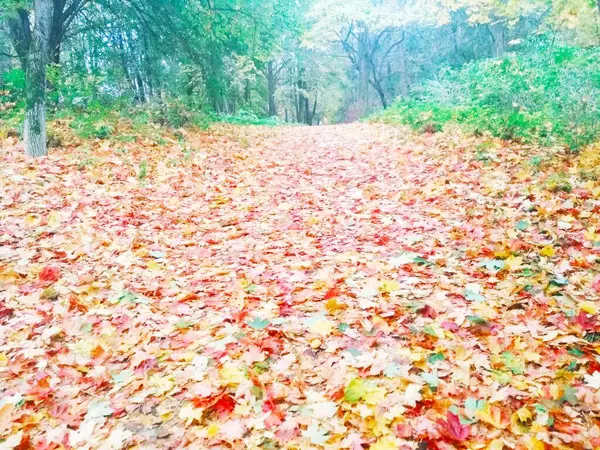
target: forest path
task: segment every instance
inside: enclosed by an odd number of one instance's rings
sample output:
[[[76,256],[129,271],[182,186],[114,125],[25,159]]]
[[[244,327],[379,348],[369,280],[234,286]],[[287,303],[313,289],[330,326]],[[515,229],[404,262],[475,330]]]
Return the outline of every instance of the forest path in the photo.
[[[598,405],[598,392],[582,382],[597,366],[593,348],[582,338],[596,323],[573,305],[574,299],[597,299],[588,264],[599,251],[584,241],[584,232],[598,221],[581,190],[558,195],[546,189],[528,162],[535,150],[456,135],[412,136],[388,126],[353,124],[344,126],[261,128],[217,128],[209,133],[188,136],[189,145],[95,143],[91,152],[66,148],[32,164],[15,148],[1,153],[0,165],[0,219],[0,381],[8,399],[0,406],[0,436],[46,444],[69,442],[73,448],[122,448],[135,444],[148,448],[277,448],[414,448],[420,440],[442,449],[468,441],[477,448],[521,445],[539,449],[538,439],[561,441],[572,435],[568,448],[580,449],[594,440],[594,427],[584,414]],[[564,204],[569,201],[581,211],[575,218]],[[576,247],[583,262],[569,265]]]

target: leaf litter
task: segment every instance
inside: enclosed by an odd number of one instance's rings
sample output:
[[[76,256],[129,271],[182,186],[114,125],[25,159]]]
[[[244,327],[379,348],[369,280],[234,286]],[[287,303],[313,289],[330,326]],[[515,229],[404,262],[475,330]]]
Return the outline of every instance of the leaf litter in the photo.
[[[355,125],[307,128],[225,128],[191,136],[189,149],[174,139],[161,146],[143,142],[120,144],[99,141],[91,144],[92,159],[76,147],[54,152],[50,158],[34,162],[24,158],[18,146],[3,150],[0,180],[0,449],[244,448],[452,449],[587,449],[600,447],[600,302],[600,183],[585,176],[579,159],[497,140],[489,147],[496,157],[480,162],[475,151],[482,139],[457,135],[409,136],[394,127]],[[546,162],[531,166],[532,157]]]

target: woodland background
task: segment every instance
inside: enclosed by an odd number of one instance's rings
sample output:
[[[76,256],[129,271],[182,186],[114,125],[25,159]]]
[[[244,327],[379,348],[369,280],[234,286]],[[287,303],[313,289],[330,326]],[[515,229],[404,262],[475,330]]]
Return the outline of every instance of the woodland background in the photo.
[[[540,141],[576,149],[595,140],[599,130],[600,44],[600,4],[593,0],[322,0],[299,1],[226,0],[51,0],[53,7],[49,42],[48,118],[64,120],[79,136],[98,138],[110,137],[124,117],[136,124],[158,123],[176,127],[192,125],[204,126],[213,121],[272,124],[289,122],[313,125],[351,121],[387,110],[379,119],[408,124],[418,129],[435,131],[448,122],[457,122],[477,133],[490,132],[498,137]],[[2,0],[0,4],[0,117],[3,133],[21,133],[26,100],[26,71],[33,26],[32,1]]]

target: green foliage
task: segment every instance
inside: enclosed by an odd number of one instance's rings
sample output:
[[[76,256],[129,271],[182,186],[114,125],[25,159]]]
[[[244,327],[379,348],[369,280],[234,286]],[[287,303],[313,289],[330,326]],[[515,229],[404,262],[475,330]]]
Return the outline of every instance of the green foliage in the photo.
[[[239,125],[254,125],[275,126],[283,124],[277,117],[263,117],[250,111],[242,109],[235,115],[218,115],[213,118],[217,122]]]
[[[490,59],[466,64],[462,69],[443,71],[437,80],[426,82],[416,89],[411,100],[398,102],[375,119],[384,122],[406,124],[417,130],[434,132],[441,130],[449,122],[459,123],[467,130],[477,134],[488,133],[497,137],[551,145],[563,145],[575,150],[592,142],[600,135],[600,50],[596,48],[587,49],[571,47],[550,48],[547,44],[537,42],[518,54],[511,53],[500,59]]]

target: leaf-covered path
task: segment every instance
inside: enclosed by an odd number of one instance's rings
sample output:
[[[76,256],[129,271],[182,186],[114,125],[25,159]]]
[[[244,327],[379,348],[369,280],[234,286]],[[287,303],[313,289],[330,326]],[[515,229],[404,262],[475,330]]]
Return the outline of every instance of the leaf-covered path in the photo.
[[[80,149],[63,150],[38,163],[24,159],[21,148],[9,148],[0,155],[0,437],[0,449],[329,448],[385,450],[401,448],[588,449],[600,446],[598,334],[600,237],[597,233],[600,188],[565,163],[545,161],[535,149],[450,135],[405,138],[399,129],[357,124],[347,126],[228,129],[189,138],[190,145],[139,143],[125,144],[95,143],[87,154]]]

